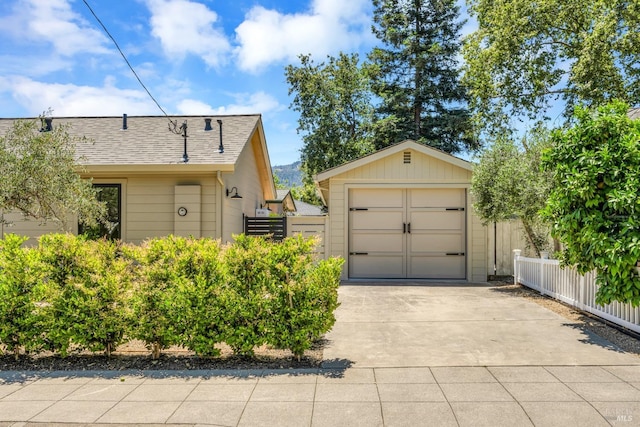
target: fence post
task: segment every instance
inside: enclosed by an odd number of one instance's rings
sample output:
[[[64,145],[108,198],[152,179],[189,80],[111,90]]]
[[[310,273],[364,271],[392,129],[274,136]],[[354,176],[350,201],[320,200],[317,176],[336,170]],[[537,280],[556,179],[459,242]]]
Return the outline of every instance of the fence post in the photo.
[[[545,266],[544,261],[541,257],[540,266],[540,291],[541,295],[544,295],[546,290],[547,282],[545,272]]]
[[[578,297],[579,299],[578,308],[582,310],[585,308],[585,276],[581,274],[579,276],[579,293]]]
[[[518,259],[520,256],[522,251],[518,249],[514,249],[513,251],[514,259],[514,284],[518,285],[519,281],[519,275],[520,277],[519,270],[519,266]]]

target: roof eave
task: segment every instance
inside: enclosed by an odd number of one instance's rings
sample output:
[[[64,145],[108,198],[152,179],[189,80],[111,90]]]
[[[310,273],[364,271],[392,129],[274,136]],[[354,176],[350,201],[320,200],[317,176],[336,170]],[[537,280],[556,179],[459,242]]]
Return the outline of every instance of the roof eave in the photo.
[[[102,165],[79,165],[76,170],[83,175],[112,174],[141,175],[161,173],[166,174],[203,174],[214,173],[218,171],[225,172],[235,172],[235,165],[231,164],[222,164],[218,165],[210,164],[198,164],[180,163],[178,164],[168,164],[164,165],[160,164]]]

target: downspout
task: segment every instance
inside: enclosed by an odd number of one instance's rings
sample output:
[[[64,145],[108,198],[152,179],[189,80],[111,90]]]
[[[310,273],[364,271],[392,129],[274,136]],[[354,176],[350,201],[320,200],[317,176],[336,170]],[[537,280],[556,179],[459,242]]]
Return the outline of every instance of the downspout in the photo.
[[[224,181],[222,179],[221,172],[219,169],[217,172],[217,180],[220,185],[219,191],[216,191],[217,203],[218,209],[216,209],[216,223],[218,224],[217,228],[219,229],[219,237],[222,243],[223,237],[223,204],[224,200],[223,198],[223,194],[225,187]]]

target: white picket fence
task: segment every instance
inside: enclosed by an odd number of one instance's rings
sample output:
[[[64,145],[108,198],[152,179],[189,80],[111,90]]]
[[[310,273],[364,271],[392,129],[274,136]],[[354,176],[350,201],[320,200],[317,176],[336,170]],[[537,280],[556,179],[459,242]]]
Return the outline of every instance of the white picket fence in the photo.
[[[514,281],[538,291],[542,294],[547,295],[587,312],[634,331],[640,333],[640,307],[634,307],[630,304],[616,302],[603,306],[596,304],[595,297],[597,288],[594,273],[589,273],[583,276],[573,269],[569,268],[560,268],[559,261],[546,259],[529,258],[521,256],[519,250],[514,250]]]

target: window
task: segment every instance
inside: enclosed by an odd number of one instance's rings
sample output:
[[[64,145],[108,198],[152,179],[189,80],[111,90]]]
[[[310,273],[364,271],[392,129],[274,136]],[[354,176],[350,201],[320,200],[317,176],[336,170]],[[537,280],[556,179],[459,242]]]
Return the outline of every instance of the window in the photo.
[[[81,225],[79,227],[79,233],[88,235],[91,238],[99,238],[103,237],[114,240],[121,238],[122,229],[121,224],[122,217],[121,212],[121,184],[95,184],[93,185],[97,192],[97,197],[99,201],[106,203],[107,213],[106,224],[100,224],[95,227],[88,227]]]

